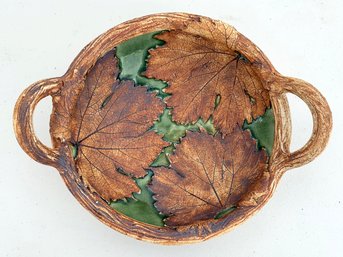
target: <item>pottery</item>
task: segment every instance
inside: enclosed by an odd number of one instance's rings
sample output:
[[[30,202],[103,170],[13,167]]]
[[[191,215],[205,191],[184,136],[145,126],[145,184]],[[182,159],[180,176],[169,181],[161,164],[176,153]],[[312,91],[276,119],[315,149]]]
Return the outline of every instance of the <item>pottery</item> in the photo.
[[[102,34],[83,49],[63,76],[39,81],[25,90],[18,99],[14,112],[14,126],[17,139],[24,151],[36,161],[56,168],[70,191],[79,202],[102,222],[120,232],[138,239],[164,244],[178,244],[202,241],[232,229],[247,219],[263,206],[272,195],[281,177],[286,170],[301,166],[311,161],[322,152],[328,141],[332,126],[331,112],[325,98],[310,84],[302,80],[284,76],[278,73],[260,49],[232,27],[222,22],[201,16],[181,13],[165,13],[146,16],[123,23]],[[307,104],[313,116],[313,130],[310,140],[299,150],[290,153],[291,120],[286,93],[295,94]],[[54,148],[47,147],[38,140],[33,129],[32,116],[37,103],[47,96],[52,96],[53,108],[50,123],[50,132]]]

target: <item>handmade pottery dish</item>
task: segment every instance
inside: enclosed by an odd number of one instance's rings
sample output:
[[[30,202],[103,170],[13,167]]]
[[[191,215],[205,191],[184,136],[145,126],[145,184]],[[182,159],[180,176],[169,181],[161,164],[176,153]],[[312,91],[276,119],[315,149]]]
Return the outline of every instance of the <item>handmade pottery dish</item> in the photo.
[[[260,49],[229,25],[206,17],[181,13],[168,13],[147,16],[123,23],[101,35],[85,47],[73,62],[64,76],[36,82],[23,92],[16,104],[14,114],[14,127],[19,144],[35,161],[55,167],[60,173],[70,191],[82,205],[104,223],[118,231],[138,239],[165,244],[187,243],[205,240],[235,227],[261,208],[271,196],[280,178],[286,170],[306,164],[315,158],[327,144],[332,125],[331,112],[325,99],[313,86],[302,80],[283,76],[278,73]],[[289,108],[285,93],[295,94],[307,104],[313,116],[313,133],[307,144],[298,151],[290,153],[291,124]],[[32,116],[36,105],[43,97],[52,96],[53,108],[50,123],[50,129],[53,145],[52,149],[42,144],[33,133]]]

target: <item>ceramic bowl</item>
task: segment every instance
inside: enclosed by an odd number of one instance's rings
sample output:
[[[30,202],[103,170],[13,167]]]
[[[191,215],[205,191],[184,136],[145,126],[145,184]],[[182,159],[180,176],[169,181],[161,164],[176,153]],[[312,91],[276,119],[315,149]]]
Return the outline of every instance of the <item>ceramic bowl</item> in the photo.
[[[324,148],[327,143],[332,125],[331,113],[325,98],[310,84],[302,80],[281,75],[257,46],[228,24],[202,16],[180,13],[167,13],[146,16],[120,24],[96,38],[81,51],[63,76],[39,81],[26,89],[18,99],[14,113],[14,127],[19,144],[27,154],[40,163],[56,167],[69,190],[80,203],[103,223],[120,232],[138,239],[165,244],[175,244],[202,241],[227,231],[243,222],[263,206],[272,195],[281,177],[286,170],[301,166],[313,160]],[[290,152],[291,120],[286,93],[295,94],[307,104],[313,116],[313,129],[311,137],[304,147],[294,152]],[[48,96],[52,97],[53,105],[50,126],[53,148],[47,147],[38,140],[33,130],[32,115],[38,102]]]

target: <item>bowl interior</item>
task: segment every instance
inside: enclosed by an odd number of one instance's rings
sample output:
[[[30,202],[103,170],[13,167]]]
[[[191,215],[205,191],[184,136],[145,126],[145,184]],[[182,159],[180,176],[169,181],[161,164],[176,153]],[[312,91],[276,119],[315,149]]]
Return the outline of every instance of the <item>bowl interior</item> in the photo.
[[[78,188],[95,198],[93,207],[87,207],[97,213],[104,208],[107,213],[98,215],[107,217],[110,210],[122,217],[120,222],[132,220],[134,224],[144,224],[145,228],[162,228],[154,231],[181,231],[185,228],[220,223],[216,230],[223,230],[230,220],[244,216],[248,205],[257,204],[256,194],[267,188],[268,167],[274,139],[274,117],[269,95],[258,68],[259,62],[239,50],[235,44],[239,35],[231,26],[204,18],[192,18],[190,22],[165,30],[158,30],[131,38],[113,47],[97,59],[85,73],[73,104],[67,107],[59,103],[53,115],[61,117],[68,115],[62,112],[67,109],[71,118],[68,127],[71,132],[67,142],[71,150],[73,166],[80,181]],[[117,228],[116,221],[105,218],[107,223]],[[71,95],[68,88],[66,83],[64,95]],[[52,130],[60,133],[62,125]],[[66,183],[71,187],[69,179],[65,177]],[[91,204],[83,201],[84,206]]]

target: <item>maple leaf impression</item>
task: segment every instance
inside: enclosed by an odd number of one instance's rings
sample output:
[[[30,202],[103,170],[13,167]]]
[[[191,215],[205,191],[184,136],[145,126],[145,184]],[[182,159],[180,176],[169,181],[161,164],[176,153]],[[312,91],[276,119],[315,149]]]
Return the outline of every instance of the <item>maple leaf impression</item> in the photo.
[[[132,177],[142,177],[147,174],[145,170],[167,144],[154,132],[148,130],[153,122],[163,111],[164,105],[154,94],[148,93],[145,87],[135,87],[132,81],[117,81],[118,71],[118,66],[114,51],[110,51],[96,62],[86,76],[84,88],[79,97],[73,119],[72,144],[74,145],[77,169],[85,184],[95,191],[106,200],[113,200],[131,196],[131,192],[138,192],[139,190]]]
[[[234,131],[223,139],[219,133],[214,137],[205,133],[191,132],[182,140],[182,143],[176,146],[175,154],[170,156],[171,168],[162,167],[153,169],[155,174],[152,180],[151,190],[155,193],[154,197],[156,200],[155,205],[159,211],[168,216],[164,223],[170,226],[188,225],[201,220],[213,219],[216,215],[225,210],[236,205],[244,194],[252,184],[260,178],[267,169],[267,156],[264,150],[258,152],[255,141],[248,131],[243,131],[237,127]]]
[[[150,78],[155,78],[167,81],[169,85],[165,92],[172,95],[166,99],[167,105],[173,108],[173,118],[180,123],[195,123],[200,117],[207,121],[213,114],[214,125],[225,135],[231,133],[237,124],[241,125],[245,119],[249,122],[254,118],[263,114],[270,103],[268,92],[264,88],[260,79],[255,73],[249,60],[238,52],[232,49],[236,33],[233,28],[221,23],[201,18],[200,20],[189,23],[186,28],[164,32],[154,37],[167,42],[160,47],[150,50],[150,56],[147,67],[146,76]],[[215,109],[215,101],[220,98],[219,104]]]

